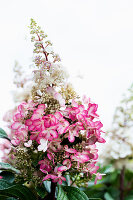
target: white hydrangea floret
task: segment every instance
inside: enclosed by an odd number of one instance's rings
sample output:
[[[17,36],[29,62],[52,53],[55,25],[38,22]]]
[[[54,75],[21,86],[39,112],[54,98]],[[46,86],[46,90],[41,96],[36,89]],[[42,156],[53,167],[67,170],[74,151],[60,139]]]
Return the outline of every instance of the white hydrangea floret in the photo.
[[[42,151],[45,152],[47,150],[48,146],[48,140],[42,139],[40,141],[40,145],[38,147],[38,151]]]

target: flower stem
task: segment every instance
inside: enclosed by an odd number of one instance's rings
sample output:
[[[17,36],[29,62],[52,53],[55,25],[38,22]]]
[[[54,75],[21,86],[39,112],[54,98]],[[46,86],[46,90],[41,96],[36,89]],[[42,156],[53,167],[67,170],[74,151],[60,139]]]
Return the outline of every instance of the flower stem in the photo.
[[[44,47],[42,43],[41,46],[43,50],[44,56],[45,54],[46,61],[48,61],[48,56],[47,52],[46,52]],[[39,34],[37,32],[37,35],[40,42],[41,40]]]
[[[51,200],[55,200],[55,192],[57,184],[52,182],[51,180]]]
[[[124,181],[125,171],[125,167],[124,165],[121,171],[120,178],[120,200],[124,200]]]
[[[46,196],[43,200],[55,200],[55,194],[57,183],[55,183],[51,181],[51,193]]]

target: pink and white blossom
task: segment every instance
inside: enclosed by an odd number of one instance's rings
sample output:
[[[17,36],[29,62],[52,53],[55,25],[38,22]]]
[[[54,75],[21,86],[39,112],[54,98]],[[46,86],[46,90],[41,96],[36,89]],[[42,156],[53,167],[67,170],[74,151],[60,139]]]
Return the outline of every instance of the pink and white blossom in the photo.
[[[40,166],[40,170],[44,175],[43,181],[50,179],[54,182],[58,182],[60,184],[65,181],[65,177],[61,174],[71,170],[75,165],[77,172],[82,166],[82,171],[88,175],[96,174],[96,178],[95,182],[100,179],[102,175],[97,173],[98,168],[99,168],[96,164],[98,157],[98,151],[96,147],[96,143],[103,143],[106,141],[101,137],[103,124],[97,120],[98,116],[96,112],[98,107],[97,104],[90,103],[90,99],[84,98],[85,105],[80,104],[73,98],[71,105],[66,106],[63,110],[57,110],[55,113],[46,115],[45,112],[47,106],[44,104],[37,105],[31,106],[26,103],[22,103],[19,107],[14,115],[13,120],[14,121],[11,126],[14,135],[12,138],[11,143],[15,146],[23,145],[26,148],[30,148],[34,142],[38,145],[37,150],[38,152],[42,151],[45,155],[44,160],[40,160],[38,163]],[[57,93],[50,87],[48,88],[49,93],[54,95],[55,99],[56,98],[61,96]],[[78,151],[73,144],[76,140],[77,137],[80,142],[78,144],[81,150],[82,151]],[[57,156],[62,151],[61,156],[63,155],[62,161],[58,167]],[[31,117],[25,117],[29,115],[28,114],[28,109],[32,113]],[[66,140],[68,144],[62,144]]]

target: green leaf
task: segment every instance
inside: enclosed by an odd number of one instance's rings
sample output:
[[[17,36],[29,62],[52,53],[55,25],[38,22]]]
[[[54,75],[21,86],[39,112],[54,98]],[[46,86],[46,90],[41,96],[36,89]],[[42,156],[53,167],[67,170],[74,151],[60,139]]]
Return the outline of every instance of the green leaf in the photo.
[[[15,178],[13,173],[8,171],[2,171],[0,174],[0,176],[2,176],[4,180],[5,180],[10,183],[14,183],[13,182]]]
[[[0,200],[8,200],[8,196],[5,195],[1,195],[0,193]]]
[[[11,186],[13,185],[5,180],[1,179],[0,180],[0,190],[2,190],[6,189]]]
[[[125,200],[133,200],[133,195],[130,195],[126,197]]]
[[[48,193],[52,192],[51,191],[51,181],[47,181],[47,180],[43,182],[44,185]]]
[[[89,198],[89,200],[103,200],[100,198]]]
[[[58,193],[57,200],[89,200],[86,194],[82,191],[79,191],[81,190],[75,187],[67,186],[65,186],[63,187],[59,185],[58,188]]]
[[[123,199],[125,200],[133,200],[133,190],[129,192],[128,192],[127,196]]]
[[[31,190],[24,186],[19,184],[14,185],[10,183],[9,183],[6,181],[1,179],[0,182],[0,195],[4,197],[5,195],[7,198],[10,197],[19,198],[19,200],[31,200],[36,199],[36,198],[31,191]]]
[[[16,169],[8,163],[6,163],[0,162],[0,170],[9,171],[16,172],[14,173],[19,173],[19,170]]]
[[[113,186],[109,186],[111,187],[108,187],[107,191],[111,196],[112,198],[116,200],[119,199],[120,193],[120,192],[119,188]]]
[[[112,197],[107,191],[104,196],[105,200],[116,200],[113,198]]]
[[[67,174],[63,176],[66,178],[66,181],[62,181],[62,185],[65,186],[70,186],[71,185],[70,182],[70,175]]]
[[[58,193],[57,200],[69,200],[65,191],[63,190],[62,186],[59,185],[58,188]]]
[[[130,195],[126,197],[125,200],[133,200],[133,195]]]
[[[42,198],[44,198],[47,194],[47,192],[44,186],[40,187],[38,187],[40,186],[36,187],[36,191],[38,195]]]
[[[93,190],[93,186],[91,190],[91,188],[86,189],[84,192],[89,198],[90,199],[94,199],[97,198],[95,199],[99,198],[103,198],[104,194],[104,188],[96,189],[98,190],[94,189]]]
[[[8,137],[8,136],[5,131],[1,128],[0,129],[0,138],[4,138],[9,140],[10,141],[10,139]]]
[[[18,199],[11,197],[8,198],[6,195],[1,195],[0,193],[0,200],[18,200]]]
[[[65,175],[67,186],[70,186],[70,175]]]

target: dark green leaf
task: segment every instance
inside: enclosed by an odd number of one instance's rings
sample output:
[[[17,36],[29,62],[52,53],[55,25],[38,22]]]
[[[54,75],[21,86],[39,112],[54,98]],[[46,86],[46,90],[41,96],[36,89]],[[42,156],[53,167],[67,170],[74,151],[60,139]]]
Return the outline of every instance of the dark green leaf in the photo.
[[[58,188],[58,193],[57,200],[69,200],[65,191],[63,190],[62,186],[59,185]]]
[[[89,200],[86,194],[82,191],[75,187],[67,186],[62,187],[62,186],[59,185],[58,188],[58,193],[57,200]]]
[[[18,184],[14,185],[10,183],[9,183],[6,181],[1,179],[0,182],[0,195],[7,196],[5,197],[10,197],[19,198],[21,200],[31,200],[36,199],[32,192],[26,187],[22,185]]]
[[[0,170],[11,171],[17,173],[19,173],[19,170],[15,169],[14,167],[7,163],[0,162]]]
[[[128,192],[126,198],[125,196],[124,200],[133,200],[133,189],[132,191]]]
[[[0,180],[0,190],[2,190],[6,189],[11,186],[13,185],[5,180],[1,179]]]
[[[89,200],[103,200],[100,198],[89,198]]]
[[[10,183],[13,183],[14,179],[15,178],[13,173],[8,171],[2,171],[0,174],[0,176],[2,176],[4,180],[5,180]]]
[[[130,195],[126,197],[125,200],[133,200],[133,195]]]
[[[9,140],[10,141],[10,139],[8,137],[8,136],[5,131],[1,128],[0,129],[0,138],[4,138]]]
[[[119,188],[113,187],[115,186],[110,186],[110,188],[109,186],[107,191],[111,196],[112,198],[116,200],[119,199],[120,193],[120,192]]]
[[[40,186],[39,188],[39,185],[36,189],[37,194],[42,198],[44,198],[47,194],[47,192],[44,186]]]
[[[5,195],[1,195],[0,193],[0,200],[8,200],[8,196]]]
[[[93,189],[90,188],[85,190],[84,189],[84,193],[90,198],[88,199],[92,198],[90,199],[97,198],[103,198],[104,192],[104,188],[103,191],[101,187],[99,190],[98,190],[91,188]]]

